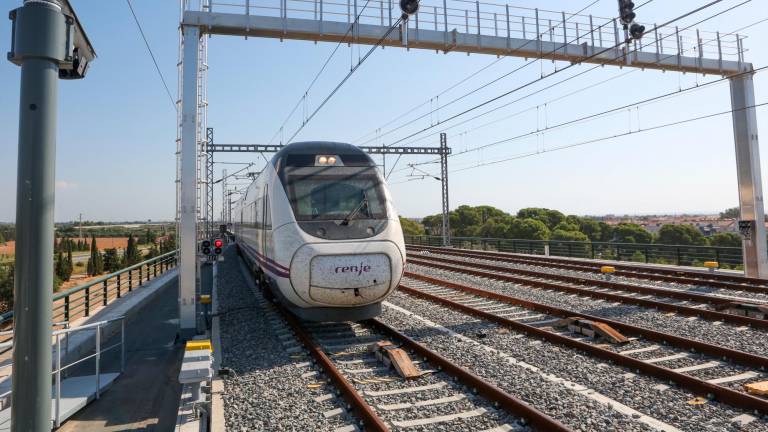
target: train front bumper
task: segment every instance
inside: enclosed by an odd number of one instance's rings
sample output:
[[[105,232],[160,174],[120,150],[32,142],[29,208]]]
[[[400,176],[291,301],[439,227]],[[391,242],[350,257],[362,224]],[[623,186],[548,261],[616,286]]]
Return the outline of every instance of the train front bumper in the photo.
[[[398,285],[403,272],[403,257],[396,244],[389,241],[367,241],[312,244],[305,244],[295,253],[291,263],[291,284],[296,294],[303,300],[313,305],[322,306],[359,306],[381,301]]]

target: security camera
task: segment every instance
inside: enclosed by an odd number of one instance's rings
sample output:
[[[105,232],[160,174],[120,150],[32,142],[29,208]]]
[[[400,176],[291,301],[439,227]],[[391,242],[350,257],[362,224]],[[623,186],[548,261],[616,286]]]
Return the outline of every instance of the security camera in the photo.
[[[84,78],[90,64],[96,57],[95,51],[78,19],[77,15],[70,4],[69,0],[60,0],[63,13],[67,16],[67,23],[70,30],[68,40],[68,58],[60,65],[59,76],[62,79],[79,79]]]

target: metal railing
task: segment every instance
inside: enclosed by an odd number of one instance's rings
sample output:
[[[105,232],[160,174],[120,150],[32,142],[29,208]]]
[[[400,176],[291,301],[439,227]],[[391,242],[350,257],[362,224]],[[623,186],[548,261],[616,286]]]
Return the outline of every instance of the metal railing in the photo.
[[[92,280],[84,284],[53,295],[53,321],[64,321],[68,322],[81,317],[89,317],[96,308],[105,306],[159,275],[176,266],[177,260],[176,251],[171,251],[120,270]],[[8,325],[13,318],[13,310],[0,315],[0,325]]]
[[[723,269],[743,269],[742,249],[737,247],[698,246],[678,245],[567,241],[510,239],[466,237],[451,237],[451,246],[457,248],[487,250],[516,253],[610,260],[674,265],[681,266],[702,266],[707,261],[717,261]],[[406,244],[428,246],[442,246],[442,236],[423,236],[405,235]]]
[[[406,24],[416,32],[413,37],[418,38],[419,29],[448,32],[455,30],[468,35],[489,36],[538,40],[579,45],[584,43],[601,48],[610,48],[625,39],[621,25],[616,19],[583,14],[574,15],[567,12],[510,5],[503,2],[460,0],[422,0],[418,11]],[[359,24],[390,26],[400,17],[399,1],[390,0],[227,0],[186,1],[184,10],[204,10],[215,12],[271,17],[283,19],[296,18],[327,22],[353,23],[359,14]],[[641,44],[637,44],[636,49],[661,55],[689,55],[724,60],[743,61],[744,50],[743,43],[744,36],[737,34],[723,34],[692,29],[681,29],[671,26],[655,29],[652,23],[644,23],[649,31]]]
[[[125,332],[125,321],[123,316],[115,318],[85,325],[53,331],[54,346],[55,352],[52,374],[54,394],[54,423],[57,428],[61,426],[61,419],[62,374],[66,375],[66,370],[94,358],[95,384],[95,398],[100,399],[101,383],[101,361],[103,354],[120,347],[120,373],[124,372],[125,368],[126,355]],[[66,360],[69,355],[69,338],[72,333],[94,330],[94,353],[62,365],[62,357]],[[103,330],[108,324],[120,322],[120,340],[107,347],[102,348],[102,340],[105,339]],[[0,348],[8,348],[13,346],[12,341],[0,342]],[[7,398],[11,395],[11,390],[0,395],[0,399]],[[65,352],[62,356],[62,338],[65,342]],[[0,369],[12,367],[11,363],[1,366]],[[2,332],[5,334],[10,332]]]

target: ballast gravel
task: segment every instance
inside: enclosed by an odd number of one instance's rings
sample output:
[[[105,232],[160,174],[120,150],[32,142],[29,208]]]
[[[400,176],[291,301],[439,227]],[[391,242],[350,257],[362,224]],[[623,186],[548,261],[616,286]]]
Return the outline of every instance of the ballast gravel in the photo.
[[[714,325],[712,321],[671,314],[637,306],[613,303],[592,298],[566,294],[561,292],[545,290],[517,284],[424,266],[408,264],[408,270],[417,273],[511,296],[556,307],[624,322],[630,324],[742,351],[760,355],[766,355],[765,348],[768,344],[768,331],[746,327],[738,327],[728,324]]]
[[[733,422],[733,418],[743,413],[726,405],[714,402],[697,405],[688,404],[695,396],[683,390],[614,365],[609,365],[580,351],[537,340],[461,313],[397,292],[388,302],[436,323],[477,342],[483,346],[467,342],[426,325],[421,321],[392,307],[385,307],[382,320],[449,358],[469,368],[482,377],[491,381],[510,393],[519,397],[578,431],[642,431],[655,429],[637,420],[637,416],[625,415],[554,382],[546,380],[539,373],[552,374],[600,392],[646,415],[660,420],[684,431],[768,431],[768,422],[758,419],[743,427]],[[495,353],[490,352],[484,347],[489,347],[538,368],[539,372],[515,364]]]
[[[219,308],[221,343],[223,356],[221,366],[232,370],[234,376],[224,379],[224,391],[223,398],[227,431],[236,432],[273,430],[282,431],[330,431],[351,423],[345,416],[326,418],[323,413],[341,406],[334,400],[319,403],[313,398],[332,390],[324,384],[315,389],[309,388],[313,383],[322,382],[322,378],[317,376],[301,377],[311,369],[296,366],[310,359],[303,356],[299,353],[289,353],[277,336],[265,310],[263,300],[258,299],[247,284],[240,268],[240,260],[233,248],[229,248],[224,255],[224,260],[218,263],[217,295]]]

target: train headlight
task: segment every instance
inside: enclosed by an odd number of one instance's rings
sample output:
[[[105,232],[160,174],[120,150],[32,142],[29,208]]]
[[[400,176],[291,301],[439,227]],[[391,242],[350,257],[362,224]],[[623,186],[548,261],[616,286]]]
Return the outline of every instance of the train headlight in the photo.
[[[343,166],[341,159],[336,155],[317,155],[315,159],[315,166]]]

